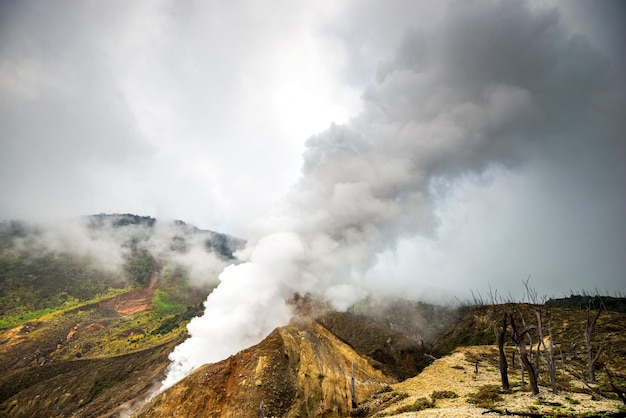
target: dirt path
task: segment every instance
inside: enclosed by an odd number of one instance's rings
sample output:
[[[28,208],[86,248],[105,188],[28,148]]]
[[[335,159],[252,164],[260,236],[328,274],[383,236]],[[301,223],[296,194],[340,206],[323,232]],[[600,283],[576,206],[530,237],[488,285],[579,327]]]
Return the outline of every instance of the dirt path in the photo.
[[[150,306],[155,293],[161,270],[159,266],[155,265],[151,274],[150,283],[148,287],[131,291],[118,296],[103,303],[103,306],[116,311],[119,315],[130,315],[146,311]]]

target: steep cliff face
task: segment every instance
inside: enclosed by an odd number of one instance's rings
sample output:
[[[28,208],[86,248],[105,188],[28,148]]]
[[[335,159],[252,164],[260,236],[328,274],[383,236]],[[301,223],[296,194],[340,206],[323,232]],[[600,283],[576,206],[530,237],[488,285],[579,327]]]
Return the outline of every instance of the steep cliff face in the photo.
[[[291,325],[276,330],[260,343],[218,363],[203,366],[183,380],[156,397],[134,415],[139,417],[186,416],[226,417],[258,416],[261,403],[263,404],[265,416],[296,417],[334,417],[347,416],[352,411],[350,388],[352,362],[354,362],[355,388],[357,400],[364,399],[394,381],[373,366],[369,359],[361,356],[318,323],[311,323],[304,326]]]

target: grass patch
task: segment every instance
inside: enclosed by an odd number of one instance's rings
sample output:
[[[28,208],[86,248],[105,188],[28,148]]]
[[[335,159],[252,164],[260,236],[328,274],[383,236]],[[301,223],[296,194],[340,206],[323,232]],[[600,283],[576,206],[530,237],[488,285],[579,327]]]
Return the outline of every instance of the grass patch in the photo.
[[[377,395],[385,393],[392,392],[393,390],[391,386],[387,385],[385,385],[385,386],[375,393],[374,395]]]
[[[499,387],[496,385],[484,385],[475,393],[470,394],[468,397],[468,402],[473,404],[479,407],[487,409],[492,409],[495,405],[497,403],[504,399],[500,395]]]
[[[167,314],[179,311],[185,308],[185,306],[181,304],[172,302],[171,297],[165,292],[160,289],[157,289],[153,298],[152,303],[155,309],[157,314]]]
[[[407,412],[416,412],[424,410],[424,409],[433,408],[436,402],[431,401],[426,398],[418,398],[415,403],[403,406],[394,411],[394,414],[399,414]]]
[[[434,401],[438,399],[451,399],[458,398],[458,394],[452,391],[444,390],[442,391],[436,391],[432,392],[431,397]]]
[[[109,288],[107,292],[101,293],[87,300],[81,301],[75,298],[71,298],[62,304],[58,306],[23,312],[5,317],[0,320],[0,331],[2,331],[16,327],[26,322],[34,320],[44,320],[71,310],[112,298],[128,291],[130,287],[122,288]]]

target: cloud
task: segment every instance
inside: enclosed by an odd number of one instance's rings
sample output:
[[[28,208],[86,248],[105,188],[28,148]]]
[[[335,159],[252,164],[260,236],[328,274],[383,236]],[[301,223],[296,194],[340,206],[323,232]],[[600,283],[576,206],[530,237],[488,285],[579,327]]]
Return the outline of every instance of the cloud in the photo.
[[[325,128],[332,120],[345,120],[359,100],[357,91],[343,84],[343,52],[322,34],[319,22],[338,12],[330,5],[297,5],[286,1],[267,6],[244,0],[226,3],[193,1],[182,4],[169,1],[110,2],[107,6],[66,1],[54,4],[29,1],[3,3],[0,80],[0,190],[5,198],[0,208],[0,217],[36,220],[65,218],[93,213],[133,213],[186,220],[200,226],[245,236],[249,220],[268,209],[297,176],[303,142],[310,133]]]
[[[201,227],[248,236],[250,245],[241,253],[242,265],[224,271],[221,286],[207,303],[207,313],[225,320],[234,314],[241,325],[241,339],[230,333],[226,350],[216,346],[212,358],[244,346],[286,320],[284,299],[294,292],[310,292],[343,307],[367,292],[398,292],[420,298],[491,285],[514,293],[523,278],[536,276],[541,292],[556,293],[579,288],[620,289],[626,233],[621,214],[626,213],[625,174],[625,80],[623,4],[615,1],[596,3],[540,1],[431,2],[423,1],[319,3],[303,5],[287,1],[262,6],[255,2],[162,1],[152,2],[75,3],[3,2],[0,17],[0,216],[4,218],[54,218],[101,212],[133,212],[171,219],[183,219]],[[176,350],[175,360],[185,370],[198,364],[186,347],[209,345],[223,325],[204,330],[198,319],[190,342]],[[283,261],[261,256],[266,251],[285,254]],[[249,289],[264,295],[258,304]],[[192,252],[188,261],[200,266]]]
[[[621,185],[624,174],[624,119],[619,115],[625,100],[612,61],[587,38],[569,31],[558,10],[519,2],[453,2],[438,23],[406,32],[392,57],[380,64],[375,83],[364,90],[362,112],[343,125],[335,125],[307,140],[301,179],[268,216],[257,221],[245,252],[246,262],[224,272],[218,291],[207,300],[205,316],[196,320],[190,330],[192,337],[172,354],[173,365],[166,386],[201,364],[224,356],[221,345],[212,346],[231,317],[247,318],[240,334],[229,326],[229,350],[241,349],[253,341],[251,328],[257,337],[265,335],[278,323],[285,323],[284,305],[278,303],[275,317],[263,301],[257,302],[246,290],[262,282],[264,295],[276,301],[293,292],[312,293],[343,309],[367,292],[430,298],[483,286],[491,281],[503,293],[514,290],[529,273],[537,273],[546,284],[539,291],[573,288],[588,281],[593,270],[611,289],[618,285],[616,272],[623,271],[623,261],[612,248],[625,248],[622,217],[626,204]],[[291,267],[267,277],[257,256],[277,236],[289,236],[295,251],[272,247],[272,262]],[[200,345],[208,348],[201,357],[194,354]],[[263,318],[250,328],[249,318]],[[235,289],[232,283],[248,284]],[[223,317],[222,325],[213,322]]]

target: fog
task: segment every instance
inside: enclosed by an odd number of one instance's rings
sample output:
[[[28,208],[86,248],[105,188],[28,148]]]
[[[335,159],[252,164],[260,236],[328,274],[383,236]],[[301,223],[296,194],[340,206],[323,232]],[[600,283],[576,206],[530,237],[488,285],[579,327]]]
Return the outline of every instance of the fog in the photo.
[[[169,268],[183,267],[191,287],[204,287],[217,285],[218,276],[226,266],[238,261],[220,252],[223,243],[232,251],[241,246],[242,242],[231,237],[220,237],[210,231],[203,231],[180,222],[169,221],[131,215],[98,215],[96,216],[68,219],[52,223],[41,223],[37,224],[21,223],[20,233],[6,234],[12,236],[10,244],[2,251],[17,254],[25,254],[31,258],[48,254],[69,254],[80,257],[91,264],[92,268],[112,273],[110,277],[120,281],[128,279],[123,268],[134,248],[147,251],[159,265]],[[2,229],[10,232],[10,224],[4,224]]]

